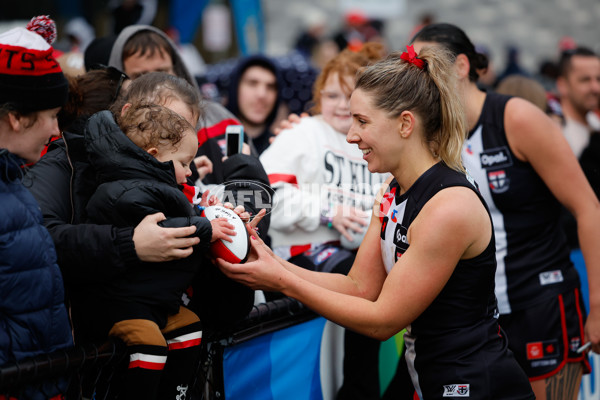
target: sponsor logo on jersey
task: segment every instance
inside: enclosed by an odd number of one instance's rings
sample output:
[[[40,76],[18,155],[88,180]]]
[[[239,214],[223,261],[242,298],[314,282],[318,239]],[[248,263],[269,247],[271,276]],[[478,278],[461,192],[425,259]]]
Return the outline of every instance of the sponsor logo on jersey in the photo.
[[[396,191],[396,187],[395,187],[390,190],[390,191],[385,193],[382,200],[380,204],[380,210],[382,215],[387,215],[388,212],[390,208],[395,197]]]
[[[398,212],[398,210],[394,209],[392,212],[391,218],[392,222],[397,223],[397,219],[396,216]]]
[[[482,169],[491,169],[504,168],[512,165],[512,161],[510,153],[507,147],[503,146],[503,147],[492,149],[485,151],[480,154],[480,161]]]
[[[473,152],[472,147],[470,143],[468,143],[466,149],[467,154],[472,155],[473,155]]]
[[[443,397],[470,397],[470,384],[452,384],[450,385],[443,385],[444,387]]]
[[[555,357],[559,355],[558,341],[555,338],[554,340],[535,342],[531,342],[526,344],[526,352],[528,360],[536,360]]]
[[[494,193],[503,193],[509,189],[509,179],[507,178],[504,170],[500,170],[498,171],[494,171],[488,172],[488,179],[490,190]]]
[[[558,270],[554,270],[556,271],[546,271],[539,274],[539,278],[541,286],[552,284],[563,282],[564,280],[562,273],[562,271]]]
[[[409,243],[408,245],[407,234],[407,228],[401,225],[402,224],[397,224],[395,230],[393,239],[393,243],[395,244],[399,251],[403,253],[407,250]]]

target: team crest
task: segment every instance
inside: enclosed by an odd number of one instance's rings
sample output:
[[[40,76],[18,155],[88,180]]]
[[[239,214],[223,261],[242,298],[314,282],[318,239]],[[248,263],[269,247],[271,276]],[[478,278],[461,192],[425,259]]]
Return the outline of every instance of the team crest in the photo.
[[[470,384],[452,384],[450,385],[444,385],[443,397],[470,397]]]
[[[488,172],[488,180],[490,189],[494,193],[502,193],[508,190],[510,181],[506,176],[505,170],[500,170],[498,171],[494,171]]]
[[[574,337],[570,339],[570,343],[569,346],[571,351],[573,352],[577,352],[581,344],[581,339],[578,337]]]

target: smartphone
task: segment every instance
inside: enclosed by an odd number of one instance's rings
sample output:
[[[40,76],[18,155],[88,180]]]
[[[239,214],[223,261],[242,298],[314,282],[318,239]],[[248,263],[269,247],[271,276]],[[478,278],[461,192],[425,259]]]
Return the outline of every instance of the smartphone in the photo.
[[[229,125],[226,129],[226,156],[231,156],[242,152],[242,148],[244,141],[244,133],[242,125]]]

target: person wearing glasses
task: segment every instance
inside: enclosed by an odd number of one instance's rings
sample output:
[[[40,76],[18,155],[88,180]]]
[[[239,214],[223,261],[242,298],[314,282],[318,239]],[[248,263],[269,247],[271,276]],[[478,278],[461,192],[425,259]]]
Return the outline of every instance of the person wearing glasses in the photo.
[[[284,259],[307,269],[345,274],[349,271],[368,222],[368,217],[375,194],[385,179],[384,174],[368,172],[361,150],[345,141],[352,119],[349,106],[349,97],[355,85],[356,75],[359,69],[380,59],[384,54],[383,46],[376,43],[367,43],[357,52],[346,49],[326,64],[317,78],[313,90],[313,116],[305,117],[290,129],[282,131],[260,157],[278,199],[271,216],[270,235],[274,251]],[[337,399],[351,398],[359,393],[358,397],[366,399],[379,398],[378,361],[379,341],[346,330],[344,345],[344,380]],[[267,300],[280,294],[266,293]]]

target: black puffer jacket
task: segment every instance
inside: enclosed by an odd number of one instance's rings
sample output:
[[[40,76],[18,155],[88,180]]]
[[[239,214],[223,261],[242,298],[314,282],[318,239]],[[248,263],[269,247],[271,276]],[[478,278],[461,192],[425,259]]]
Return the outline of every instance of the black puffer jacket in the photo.
[[[201,240],[193,255],[185,259],[161,263],[139,263],[128,268],[116,277],[84,286],[79,294],[78,304],[73,311],[81,311],[78,317],[88,320],[87,327],[98,317],[85,318],[93,304],[101,304],[103,308],[108,307],[110,316],[101,327],[94,327],[102,333],[118,320],[140,318],[153,320],[161,327],[165,325],[167,315],[176,313],[180,307],[182,294],[200,267],[210,267],[200,255],[209,248],[212,231],[209,220],[198,216],[185,196],[178,187],[172,162],[162,163],[132,142],[119,128],[109,111],[103,111],[92,116],[88,121],[85,133],[86,149],[99,186],[88,202],[86,212],[90,222],[97,224],[108,224],[120,227],[135,226],[147,215],[162,212],[169,218],[182,217],[198,227],[196,234]]]
[[[89,163],[86,152],[83,131],[87,118],[81,118],[62,138],[51,143],[47,152],[34,166],[27,170],[24,182],[40,205],[44,219],[44,225],[48,228],[57,250],[58,260],[65,282],[68,297],[73,298],[91,282],[108,280],[141,263],[136,254],[133,239],[133,227],[118,227],[114,225],[86,223],[88,220],[85,209],[91,195],[97,187],[94,172]],[[254,290],[227,278],[214,265],[209,268],[202,268],[194,281],[194,294],[190,308],[199,315],[205,328],[211,326],[217,328],[234,323],[248,314],[252,307],[254,299]],[[219,182],[236,181],[235,186],[240,184],[239,180],[247,179],[268,185],[268,178],[257,158],[240,154],[229,158],[222,164],[225,168]],[[255,197],[246,197],[245,208],[254,214],[262,208],[254,203]],[[261,234],[268,231],[268,215],[259,225]],[[179,226],[189,226],[183,221]]]

